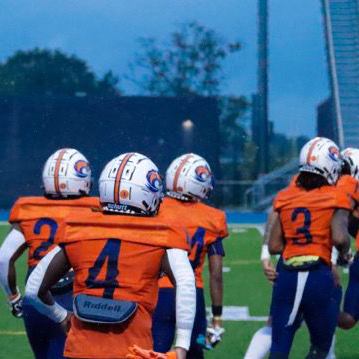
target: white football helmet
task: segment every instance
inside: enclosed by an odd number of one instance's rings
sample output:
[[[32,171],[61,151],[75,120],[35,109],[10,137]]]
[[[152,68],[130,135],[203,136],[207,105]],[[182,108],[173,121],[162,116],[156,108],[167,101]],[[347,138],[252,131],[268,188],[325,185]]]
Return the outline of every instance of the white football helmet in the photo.
[[[105,167],[100,176],[99,183],[100,200],[104,211],[108,211],[136,215],[145,215],[147,216],[156,214],[159,208],[163,195],[163,187],[162,180],[157,167],[150,159],[143,155],[138,153],[125,153],[111,160]]]
[[[166,186],[167,194],[171,197],[186,201],[196,201],[205,199],[209,197],[214,187],[214,177],[207,161],[198,155],[191,153],[185,154],[177,158],[171,163],[166,172]]]
[[[85,195],[89,194],[91,187],[91,169],[88,161],[84,155],[75,149],[67,148],[58,150],[48,158],[45,164],[42,175],[43,183],[45,194],[57,197],[63,197]]]
[[[358,180],[359,180],[359,149],[355,148],[346,148],[348,149],[344,149],[341,153],[343,157],[343,161],[345,161],[348,165],[350,169],[350,172],[351,176]]]
[[[308,172],[315,173],[324,177],[330,185],[334,185],[337,181],[341,173],[341,167],[342,163],[341,156],[338,146],[330,139],[323,137],[316,137],[305,144],[301,150],[299,164],[301,172]]]

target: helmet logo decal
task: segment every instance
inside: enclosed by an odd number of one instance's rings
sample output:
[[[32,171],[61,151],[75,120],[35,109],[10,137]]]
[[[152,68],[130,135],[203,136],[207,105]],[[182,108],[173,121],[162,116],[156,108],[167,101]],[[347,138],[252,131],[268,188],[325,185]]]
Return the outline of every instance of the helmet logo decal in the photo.
[[[60,195],[61,193],[59,183],[59,171],[61,162],[63,157],[66,152],[66,149],[62,149],[59,154],[56,162],[54,176],[55,191]]]
[[[76,176],[83,178],[85,178],[88,176],[89,170],[89,166],[87,162],[83,160],[79,160],[75,163],[74,167],[76,174]]]
[[[197,180],[201,182],[206,182],[212,175],[208,167],[206,166],[200,165],[202,166],[198,166],[195,170],[195,176],[196,180]]]
[[[340,158],[340,154],[338,148],[334,146],[330,146],[328,150],[329,150],[329,157],[334,161],[338,161]]]
[[[147,180],[146,188],[147,187],[150,191],[154,192],[158,192],[162,190],[162,180],[160,174],[155,170],[149,170],[146,176]]]
[[[120,187],[122,175],[125,167],[130,158],[132,157],[133,153],[127,153],[123,159],[118,169],[114,186],[114,197],[115,203],[120,204]]]

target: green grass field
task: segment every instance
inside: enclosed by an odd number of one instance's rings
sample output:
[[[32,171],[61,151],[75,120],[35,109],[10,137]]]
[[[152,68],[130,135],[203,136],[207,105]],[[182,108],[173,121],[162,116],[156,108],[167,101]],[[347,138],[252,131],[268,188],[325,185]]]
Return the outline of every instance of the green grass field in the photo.
[[[223,264],[231,270],[224,273],[225,287],[224,304],[234,306],[248,306],[251,316],[264,316],[268,314],[271,292],[271,287],[263,277],[261,265],[258,259],[261,245],[261,237],[256,229],[231,230],[231,238],[225,241],[226,256]],[[0,293],[0,359],[28,359],[33,358],[24,330],[22,321],[12,317],[7,307],[4,294]],[[239,321],[225,321],[224,326],[226,331],[222,343],[216,348],[205,356],[210,359],[239,359],[243,357],[253,333],[265,323],[263,322]],[[359,328],[347,331],[338,330],[336,352],[338,359],[352,359],[359,358],[359,351],[357,343],[359,336]],[[306,328],[304,325],[297,333],[290,358],[297,359],[303,359],[309,347],[309,341]],[[22,291],[26,267],[26,259],[24,255],[17,263],[18,282]],[[0,229],[0,242],[4,238],[8,230],[8,226],[2,225]],[[343,273],[344,287],[346,287],[347,275]],[[207,290],[207,304],[210,304]],[[207,271],[204,276],[207,280]]]

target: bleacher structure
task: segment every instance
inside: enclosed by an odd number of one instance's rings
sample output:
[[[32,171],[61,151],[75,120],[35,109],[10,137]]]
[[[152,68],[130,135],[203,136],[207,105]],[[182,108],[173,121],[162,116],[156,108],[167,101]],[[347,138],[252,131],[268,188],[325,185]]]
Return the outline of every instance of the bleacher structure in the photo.
[[[333,139],[343,148],[350,147],[359,147],[359,0],[321,0],[322,4],[323,19],[330,85],[332,106],[335,113],[333,126],[335,135]],[[245,206],[253,210],[263,210],[269,207],[279,187],[287,184],[297,169],[297,160],[293,158],[291,162],[280,168],[259,178],[245,193]]]

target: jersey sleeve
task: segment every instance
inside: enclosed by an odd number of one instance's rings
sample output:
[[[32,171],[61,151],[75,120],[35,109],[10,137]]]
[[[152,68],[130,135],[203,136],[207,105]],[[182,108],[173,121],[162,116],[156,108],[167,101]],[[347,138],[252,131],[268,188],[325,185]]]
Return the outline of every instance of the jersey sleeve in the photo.
[[[21,200],[18,199],[14,204],[12,208],[11,209],[9,217],[9,223],[13,223],[20,222],[21,220]]]
[[[225,212],[221,211],[221,215],[219,220],[218,231],[218,237],[222,239],[228,237],[228,232],[227,221]]]
[[[348,176],[343,176],[335,188],[336,192],[336,206],[334,207],[345,209],[352,210],[354,206],[354,201],[358,203],[359,197],[359,192],[358,181],[353,178],[354,177]]]
[[[213,243],[209,245],[208,250],[208,257],[209,257],[213,255],[219,255],[224,257],[225,255],[225,253],[223,245],[222,238],[217,238]]]

